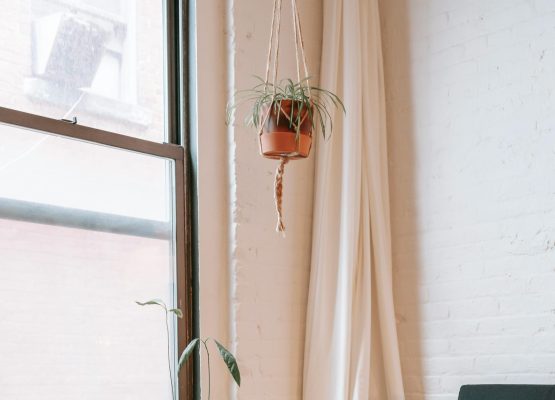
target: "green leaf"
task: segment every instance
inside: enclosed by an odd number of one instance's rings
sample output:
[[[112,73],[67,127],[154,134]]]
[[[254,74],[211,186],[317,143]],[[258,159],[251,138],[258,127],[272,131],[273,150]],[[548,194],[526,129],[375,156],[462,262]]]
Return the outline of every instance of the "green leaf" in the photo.
[[[218,342],[219,341],[213,340],[216,344],[220,354],[230,373],[239,387],[241,382],[240,372],[235,358],[232,353],[228,351],[225,347]]]
[[[142,302],[136,301],[137,304],[141,306],[152,305],[157,305],[162,307],[165,309],[167,309],[166,305],[163,300],[159,299],[154,299],[144,302]]]
[[[183,318],[183,314],[181,310],[182,309],[176,308],[172,308],[174,309],[169,309],[168,312],[173,313],[179,318]]]
[[[252,105],[249,113],[244,119],[249,126],[254,126],[258,129],[264,118],[264,111],[269,106],[274,106],[278,125],[281,118],[287,117],[290,128],[294,127],[298,134],[300,122],[302,116],[303,106],[309,109],[308,119],[314,130],[319,125],[323,138],[328,139],[333,130],[333,121],[331,109],[337,109],[346,114],[345,106],[339,97],[333,93],[325,89],[310,85],[310,77],[306,77],[300,81],[296,82],[291,79],[283,79],[274,85],[274,84],[255,76],[258,83],[251,89],[237,91],[228,105],[226,114],[227,122],[231,122],[233,113],[238,105],[244,102]],[[278,111],[283,100],[291,100],[300,103],[301,107],[296,103],[295,108],[299,113],[295,116],[295,110],[291,109],[291,116]],[[311,111],[312,106],[315,110]]]
[[[197,346],[199,342],[199,338],[195,338],[188,344],[183,352],[179,358],[177,371],[179,372],[182,367],[187,361]]]

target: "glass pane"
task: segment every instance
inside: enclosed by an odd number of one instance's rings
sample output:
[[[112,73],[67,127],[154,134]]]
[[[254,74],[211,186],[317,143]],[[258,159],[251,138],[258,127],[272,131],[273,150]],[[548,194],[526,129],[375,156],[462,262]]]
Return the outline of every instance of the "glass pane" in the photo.
[[[173,161],[153,157],[0,125],[0,313],[0,399],[34,400],[39,399],[64,400],[85,399],[132,400],[172,399],[168,373],[166,332],[162,310],[156,307],[139,307],[135,302],[159,297],[172,307],[175,299],[175,281],[173,227]],[[170,332],[172,347],[175,342],[175,327],[172,323]]]
[[[158,0],[28,0],[16,1],[0,0],[2,19],[0,26],[0,37],[10,39],[0,41],[0,106],[22,110],[56,119],[77,117],[79,124],[160,142],[165,140],[164,117],[164,53],[163,2]]]

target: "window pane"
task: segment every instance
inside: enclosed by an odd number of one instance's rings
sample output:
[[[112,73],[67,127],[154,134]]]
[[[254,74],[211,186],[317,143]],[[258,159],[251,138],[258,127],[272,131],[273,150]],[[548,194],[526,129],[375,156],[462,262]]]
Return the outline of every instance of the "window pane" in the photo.
[[[137,306],[135,302],[159,297],[173,306],[175,294],[172,188],[172,161],[0,125],[0,261],[0,380],[0,399],[36,400],[113,399],[171,399],[167,365],[166,333],[163,316],[159,308]],[[175,343],[175,326],[171,326],[171,342]]]
[[[57,119],[77,117],[79,124],[85,125],[160,142],[165,140],[164,119],[164,55],[163,2],[158,0],[97,0],[93,1],[75,0],[32,0],[12,1],[0,0],[2,19],[0,26],[0,37],[10,39],[0,41],[0,106],[12,108]]]

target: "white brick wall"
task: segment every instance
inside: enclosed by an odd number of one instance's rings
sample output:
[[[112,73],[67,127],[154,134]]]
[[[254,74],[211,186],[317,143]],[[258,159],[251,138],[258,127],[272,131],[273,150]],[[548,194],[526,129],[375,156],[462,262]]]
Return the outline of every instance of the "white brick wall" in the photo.
[[[555,0],[381,0],[386,78],[394,255],[395,293],[403,370],[408,399],[456,399],[460,385],[470,383],[555,383],[555,64]]]
[[[276,162],[259,157],[255,133],[242,125],[240,120],[227,130],[219,110],[224,110],[227,97],[226,88],[231,91],[251,87],[256,80],[251,76],[264,74],[266,53],[271,19],[271,2],[255,0],[213,0],[193,2],[198,31],[194,82],[197,96],[197,133],[199,200],[200,317],[201,333],[219,338],[228,343],[237,356],[242,376],[242,386],[237,392],[229,380],[223,362],[212,363],[212,397],[216,399],[259,400],[293,400],[301,398],[306,301],[310,263],[312,216],[313,158],[288,164],[285,172],[284,205],[287,236],[284,240],[274,230],[276,220],[273,202],[273,181]],[[306,0],[299,3],[308,60],[316,79],[319,69],[321,34],[321,0]],[[281,70],[285,76],[291,76],[295,69],[291,20],[286,16],[282,19]],[[284,3],[284,15],[290,14],[290,8]]]
[[[241,387],[236,396],[240,400],[292,400],[301,398],[305,326],[306,301],[310,266],[314,157],[289,163],[286,167],[284,181],[284,215],[287,232],[285,238],[275,232],[276,218],[273,195],[274,175],[278,162],[260,157],[256,132],[243,126],[243,116],[238,114],[238,119],[230,131],[231,235],[230,265],[231,277],[231,314],[232,341],[238,357],[243,378]],[[266,56],[272,13],[271,1],[242,0],[228,2],[230,40],[228,51],[230,85],[234,90],[249,88],[256,84],[253,75],[261,76],[265,73]],[[319,67],[321,35],[321,0],[307,0],[299,3],[308,60],[316,86]],[[296,77],[293,29],[290,9],[284,2],[281,31],[279,79]]]

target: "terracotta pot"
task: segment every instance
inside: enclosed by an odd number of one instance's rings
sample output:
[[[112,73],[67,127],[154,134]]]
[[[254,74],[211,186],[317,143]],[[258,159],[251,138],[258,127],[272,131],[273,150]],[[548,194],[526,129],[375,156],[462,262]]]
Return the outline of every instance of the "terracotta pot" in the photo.
[[[305,158],[309,156],[312,142],[312,125],[306,107],[302,110],[300,131],[298,136],[295,127],[290,127],[288,118],[291,114],[292,107],[294,104],[293,115],[293,120],[297,118],[300,103],[292,100],[283,100],[279,111],[272,105],[260,136],[260,150],[263,156],[274,159],[278,159],[282,157],[293,159]],[[262,113],[266,118],[267,109]]]

